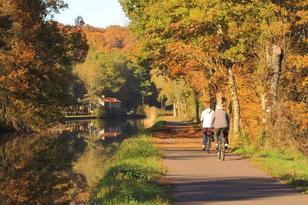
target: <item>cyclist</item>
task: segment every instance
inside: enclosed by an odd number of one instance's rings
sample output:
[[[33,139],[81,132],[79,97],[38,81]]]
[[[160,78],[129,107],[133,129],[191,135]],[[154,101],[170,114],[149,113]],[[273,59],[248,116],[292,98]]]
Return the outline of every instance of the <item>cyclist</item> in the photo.
[[[202,123],[203,141],[202,150],[205,150],[207,142],[208,137],[210,137],[212,131],[211,128],[211,124],[213,116],[213,110],[209,107],[205,107],[205,108],[202,113],[200,119]]]
[[[214,129],[214,133],[216,144],[216,149],[218,145],[217,143],[218,137],[221,133],[222,132],[225,139],[225,147],[227,150],[229,142],[228,139],[228,134],[230,122],[230,119],[228,113],[223,110],[222,106],[218,105],[217,105],[212,118],[212,122],[211,124]]]

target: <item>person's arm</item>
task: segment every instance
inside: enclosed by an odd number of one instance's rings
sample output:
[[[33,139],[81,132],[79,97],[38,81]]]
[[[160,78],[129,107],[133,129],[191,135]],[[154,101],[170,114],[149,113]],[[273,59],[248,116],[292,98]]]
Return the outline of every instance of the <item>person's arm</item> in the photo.
[[[226,119],[228,127],[229,129],[230,125],[230,117],[228,113],[226,111]]]
[[[202,112],[200,117],[200,121],[203,122],[204,114],[204,112]]]

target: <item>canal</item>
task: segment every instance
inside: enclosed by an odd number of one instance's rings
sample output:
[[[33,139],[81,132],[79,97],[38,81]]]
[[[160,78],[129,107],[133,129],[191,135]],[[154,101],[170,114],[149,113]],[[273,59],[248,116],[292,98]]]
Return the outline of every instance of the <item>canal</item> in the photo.
[[[97,184],[102,177],[110,159],[123,139],[127,138],[137,133],[139,130],[144,128],[144,122],[141,120],[76,120],[74,121],[68,121],[64,124],[55,128],[42,133],[34,134],[2,134],[0,137],[0,205],[21,204],[87,204]]]

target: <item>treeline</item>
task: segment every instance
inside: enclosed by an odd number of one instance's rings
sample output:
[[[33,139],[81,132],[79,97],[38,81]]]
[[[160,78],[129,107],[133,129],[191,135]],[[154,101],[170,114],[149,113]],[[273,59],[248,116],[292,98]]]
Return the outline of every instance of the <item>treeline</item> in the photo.
[[[161,97],[167,99],[168,103],[183,108],[184,104],[196,105],[194,111],[199,110],[197,102],[209,101],[213,108],[216,103],[222,103],[232,116],[232,128],[234,136],[238,139],[261,147],[274,144],[304,150],[308,149],[307,114],[307,14],[308,1],[295,0],[280,1],[276,0],[254,0],[250,1],[218,0],[121,0],[122,7],[131,20],[131,29],[141,43],[139,55],[151,65],[154,80],[160,89]]]
[[[75,90],[79,81],[76,75],[73,74],[72,70],[75,65],[82,62],[87,54],[88,46],[85,36],[82,32],[78,20],[75,26],[65,26],[51,20],[51,16],[67,6],[62,0],[33,0],[29,1],[21,0],[0,0],[0,111],[0,129],[7,128],[23,130],[33,130],[60,119],[62,115],[63,108],[75,102],[77,98]]]
[[[107,97],[116,97],[122,101],[122,106],[126,111],[131,110],[136,111],[137,107],[143,104],[143,99],[146,97],[151,95],[153,90],[150,79],[148,66],[144,65],[143,60],[135,56],[139,45],[137,41],[130,31],[127,28],[119,26],[111,26],[105,29],[95,28],[85,24],[82,29],[86,35],[89,45],[89,52],[84,63],[77,65],[74,70],[77,75],[82,79],[85,84],[86,91],[84,99],[94,100],[99,96],[103,95]]]

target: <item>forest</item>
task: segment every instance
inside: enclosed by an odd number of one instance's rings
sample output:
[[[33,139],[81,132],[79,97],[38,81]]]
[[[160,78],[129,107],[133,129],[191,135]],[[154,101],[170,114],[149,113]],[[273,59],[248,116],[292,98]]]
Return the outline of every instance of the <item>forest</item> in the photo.
[[[0,117],[0,129],[31,130],[39,130],[63,120],[65,110],[79,99],[92,99],[101,95],[119,98],[127,111],[136,111],[138,106],[151,103],[154,99],[161,102],[161,107],[167,106],[172,107],[174,116],[184,120],[197,120],[200,111],[208,104],[214,107],[216,103],[222,103],[231,115],[233,136],[238,142],[255,144],[261,147],[276,144],[287,146],[307,152],[308,145],[307,84],[307,2],[298,0],[248,0],[120,0],[121,4],[130,21],[129,27],[111,26],[104,29],[87,26],[81,17],[77,18],[75,25],[63,25],[53,20],[52,16],[68,6],[61,0],[35,0],[31,1],[15,0],[0,0]]]

